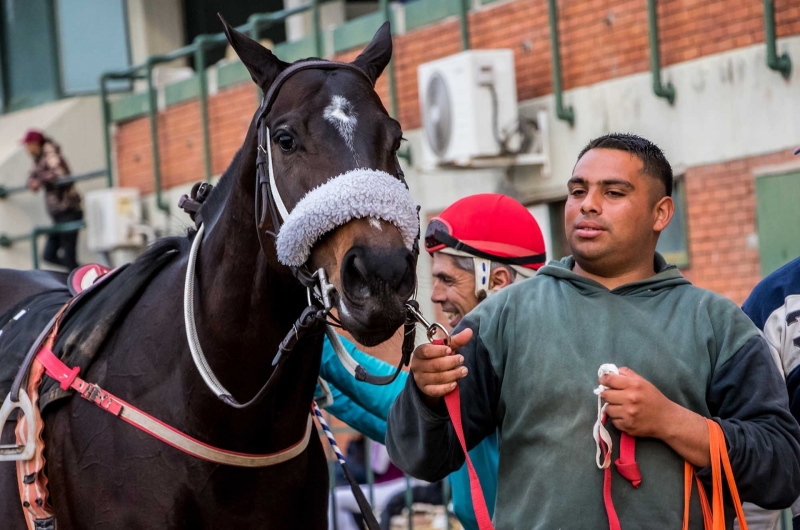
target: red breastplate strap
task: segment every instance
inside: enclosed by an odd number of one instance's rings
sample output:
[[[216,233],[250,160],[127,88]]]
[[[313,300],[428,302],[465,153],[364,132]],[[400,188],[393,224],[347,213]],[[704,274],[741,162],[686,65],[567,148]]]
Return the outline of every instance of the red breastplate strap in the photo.
[[[620,436],[620,457],[615,461],[615,465],[619,473],[632,484],[633,488],[638,488],[641,483],[642,479],[640,470],[635,458],[635,437],[629,435],[623,432]],[[621,526],[613,503],[611,487],[612,479],[612,471],[610,466],[604,469],[603,496],[604,504],[606,509],[610,530],[621,530]],[[601,438],[600,442],[604,455],[608,453],[608,448]]]
[[[479,479],[471,460],[468,452],[463,429],[461,414],[461,403],[459,389],[457,385],[456,388],[444,397],[446,407],[460,444],[465,456],[469,474],[470,488],[472,502],[479,530],[493,530],[493,527]],[[445,343],[441,340],[435,340],[432,344],[442,345]]]
[[[54,355],[49,346],[44,346],[35,357],[44,367],[48,376],[58,381],[63,390],[71,389],[78,392],[80,396],[153,437],[162,441],[191,456],[219,464],[243,467],[265,467],[284,462],[302,453],[308,445],[313,428],[313,418],[308,417],[305,433],[299,441],[286,449],[271,454],[246,454],[217,448],[204,443],[189,436],[120,399],[96,385],[86,382],[78,376],[79,368],[70,368]]]

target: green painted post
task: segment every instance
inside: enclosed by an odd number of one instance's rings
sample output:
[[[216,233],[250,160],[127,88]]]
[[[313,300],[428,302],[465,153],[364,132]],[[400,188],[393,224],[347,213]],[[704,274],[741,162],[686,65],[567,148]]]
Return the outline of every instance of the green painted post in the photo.
[[[204,173],[206,182],[210,182],[212,177],[212,167],[209,124],[208,101],[208,89],[205,62],[206,64],[206,52],[205,48],[209,35],[198,35],[194,42],[196,47],[195,54],[195,69],[198,80],[198,92],[201,121],[201,125],[203,148]]]
[[[113,173],[112,150],[110,134],[109,130],[111,121],[107,87],[106,84],[107,78],[104,73],[100,78],[100,98],[103,122],[103,132],[105,152],[106,171],[107,187],[113,187]]]
[[[31,233],[31,242],[32,262],[32,266],[35,271],[39,269],[38,244],[39,229],[35,228]]]
[[[312,31],[314,36],[315,50],[317,57],[322,58],[324,54],[324,47],[323,36],[321,30],[321,17],[320,13],[319,0],[312,0],[311,4],[312,16]]]
[[[552,69],[552,74],[553,86],[556,103],[556,113],[558,118],[567,122],[573,127],[575,118],[573,107],[564,107],[563,100],[561,72],[560,49],[558,27],[558,17],[556,4],[556,0],[548,0],[548,9],[551,41]]]
[[[459,0],[459,15],[460,27],[462,46],[462,50],[470,50],[469,22],[469,6],[470,0]]]
[[[392,58],[386,68],[386,70],[388,85],[388,94],[390,102],[390,113],[393,118],[397,119],[398,115],[398,106],[396,86],[396,80],[394,64],[394,60]],[[388,0],[380,0],[380,9],[384,17],[384,21],[389,21],[391,24],[391,7]]]
[[[789,79],[791,75],[792,66],[790,57],[787,52],[778,57],[777,50],[777,40],[775,20],[775,13],[774,0],[764,0],[764,14],[765,38],[767,49],[767,64],[770,69],[780,72],[785,79]]]
[[[374,507],[374,472],[371,463],[371,440],[365,437],[364,442],[365,464],[367,482],[369,491],[368,495],[370,507]]]
[[[157,62],[155,57],[151,56],[146,63],[146,77],[148,93],[148,115],[150,128],[153,170],[156,198],[156,204],[157,208],[168,214],[170,210],[169,205],[163,202],[160,160],[160,155],[158,141],[158,127],[157,123],[158,115],[158,106],[156,89],[153,83],[153,71],[154,67]]]
[[[650,53],[650,62],[654,94],[659,97],[666,99],[670,105],[674,104],[676,93],[675,89],[671,82],[664,85],[661,78],[660,56],[657,7],[657,0],[648,0],[649,39]]]
[[[413,506],[413,493],[411,487],[410,480],[409,476],[406,474],[404,475],[406,484],[405,497],[405,502],[407,510],[407,522],[409,530],[413,530],[414,526],[413,519],[412,504]]]

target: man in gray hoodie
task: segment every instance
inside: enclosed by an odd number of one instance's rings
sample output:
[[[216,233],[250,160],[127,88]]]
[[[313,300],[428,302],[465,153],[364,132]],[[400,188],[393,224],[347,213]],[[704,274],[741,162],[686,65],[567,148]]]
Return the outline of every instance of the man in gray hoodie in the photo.
[[[739,308],[722,296],[694,287],[655,251],[657,240],[673,215],[672,171],[661,150],[652,143],[635,135],[611,134],[593,140],[581,153],[568,185],[565,228],[573,255],[543,267],[535,278],[507,288],[480,305],[460,322],[451,347],[424,345],[415,351],[407,384],[390,411],[386,440],[391,459],[403,470],[423,480],[438,480],[462,465],[465,459],[442,401],[458,382],[462,398],[461,413],[468,449],[499,428],[500,462],[494,524],[498,530],[609,528],[604,499],[604,471],[597,468],[592,430],[599,410],[593,388],[602,383],[614,453],[618,452],[621,431],[635,437],[636,457],[642,478],[637,490],[612,470],[611,495],[623,530],[681,528],[684,512],[684,460],[700,469],[700,477],[709,478],[709,434],[706,417],[721,425],[741,498],[768,508],[786,508],[800,495],[800,427],[789,412],[786,388],[763,337]],[[696,488],[691,499],[690,529],[704,528]],[[598,375],[598,368],[607,362],[620,366],[619,375]],[[732,508],[726,505],[726,527],[732,526]]]

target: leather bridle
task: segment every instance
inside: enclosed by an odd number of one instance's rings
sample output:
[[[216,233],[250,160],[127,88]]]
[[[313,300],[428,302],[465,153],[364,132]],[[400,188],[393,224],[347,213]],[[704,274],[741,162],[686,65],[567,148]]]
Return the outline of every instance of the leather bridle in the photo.
[[[327,281],[324,269],[312,272],[306,264],[290,269],[295,278],[307,289],[309,303],[281,343],[273,361],[275,369],[266,382],[251,400],[241,404],[217,381],[203,355],[194,326],[193,308],[186,315],[187,334],[195,364],[209,388],[225,403],[237,409],[247,408],[260,402],[274,383],[283,363],[303,336],[311,331],[317,331],[321,325],[327,326],[327,334],[339,358],[345,367],[357,380],[377,385],[384,385],[392,383],[407,364],[414,349],[416,322],[425,325],[430,338],[441,325],[428,323],[421,314],[416,299],[406,302],[406,316],[401,358],[393,374],[382,376],[373,375],[355,361],[343,346],[328,320],[333,304],[330,294],[335,288]],[[312,69],[324,70],[345,69],[363,77],[374,87],[373,82],[363,70],[353,64],[319,60],[308,60],[291,65],[276,78],[265,95],[257,114],[256,125],[258,137],[254,212],[258,241],[264,256],[270,256],[275,250],[274,245],[280,228],[288,215],[288,211],[277,187],[272,161],[270,134],[267,118],[281,88],[290,77],[299,72]],[[192,213],[198,228],[197,238],[202,238],[202,212],[197,204],[208,196],[209,187],[201,186],[192,192],[195,197],[183,199],[181,205]],[[187,275],[186,290],[187,308],[193,306],[193,283],[190,279],[193,274],[194,260],[190,259]],[[419,252],[419,233],[412,246],[413,263],[416,267]],[[396,177],[405,184],[404,175],[396,158]],[[265,236],[270,236],[273,241],[272,247]],[[195,245],[199,246],[200,240],[193,243],[193,253]]]

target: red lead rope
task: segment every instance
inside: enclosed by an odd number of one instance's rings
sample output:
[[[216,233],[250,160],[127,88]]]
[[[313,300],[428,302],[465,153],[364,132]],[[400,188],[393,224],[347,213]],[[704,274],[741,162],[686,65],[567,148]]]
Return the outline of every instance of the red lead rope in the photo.
[[[459,387],[457,387],[444,397],[446,407],[450,417],[460,444],[465,456],[469,474],[471,496],[473,507],[478,525],[479,530],[494,530],[479,479],[468,452],[463,429],[461,414],[461,402],[460,398]],[[438,345],[444,345],[444,340],[436,340],[431,343]]]
[[[620,437],[620,458],[615,461],[615,465],[619,473],[630,482],[634,488],[638,488],[642,481],[641,474],[638,464],[635,459],[635,438],[623,432]],[[603,493],[603,498],[609,523],[609,530],[621,530],[621,526],[613,502],[611,486],[612,482],[612,475],[611,466],[604,468]],[[604,457],[604,461],[609,450],[602,438],[599,441]],[[604,424],[606,419],[604,416],[603,421]]]

